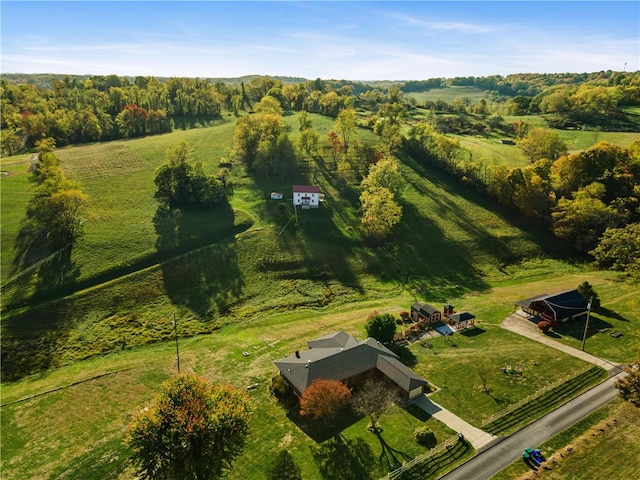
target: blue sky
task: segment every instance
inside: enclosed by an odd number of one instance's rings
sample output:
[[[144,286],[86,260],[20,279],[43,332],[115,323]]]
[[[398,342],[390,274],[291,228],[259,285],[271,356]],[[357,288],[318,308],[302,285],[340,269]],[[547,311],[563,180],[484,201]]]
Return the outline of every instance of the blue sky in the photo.
[[[592,72],[608,69],[634,71],[640,69],[640,2],[473,1],[345,2],[340,1],[278,2],[199,1],[193,2],[145,1],[80,2],[2,1],[0,5],[1,33],[0,69],[2,73],[44,73],[210,77],[232,77],[254,74],[357,80],[413,80],[440,77],[499,75],[514,73]]]

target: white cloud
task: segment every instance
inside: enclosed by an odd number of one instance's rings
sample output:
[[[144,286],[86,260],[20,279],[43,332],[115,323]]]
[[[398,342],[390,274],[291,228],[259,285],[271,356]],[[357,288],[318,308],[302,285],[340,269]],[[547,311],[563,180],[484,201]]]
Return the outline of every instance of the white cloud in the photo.
[[[400,27],[405,27],[409,26],[422,28],[427,34],[433,31],[438,32],[446,32],[453,33],[455,32],[467,34],[481,34],[493,32],[495,28],[487,25],[441,20],[426,20],[417,17],[404,14],[394,13],[389,13],[387,17],[402,21]]]

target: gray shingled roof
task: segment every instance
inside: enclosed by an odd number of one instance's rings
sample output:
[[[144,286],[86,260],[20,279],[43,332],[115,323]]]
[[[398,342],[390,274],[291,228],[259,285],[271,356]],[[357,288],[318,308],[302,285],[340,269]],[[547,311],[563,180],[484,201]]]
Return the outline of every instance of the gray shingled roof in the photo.
[[[396,355],[373,338],[368,338],[360,342],[345,333],[340,331],[319,338],[308,342],[310,349],[299,352],[299,358],[295,354],[278,360],[274,362],[276,366],[300,394],[318,378],[322,378],[342,381],[375,368],[378,369],[407,391],[415,387],[414,384],[420,381],[427,382],[401,363]],[[388,361],[380,361],[381,357]]]
[[[464,312],[455,313],[448,316],[449,319],[459,323],[460,322],[467,321],[476,318],[474,315],[468,312],[464,311]]]
[[[516,305],[526,308],[530,308],[532,303],[539,302],[544,302],[553,313],[557,321],[587,311],[588,301],[575,289],[552,294],[544,294],[518,301]]]
[[[429,317],[434,313],[438,312],[439,310],[435,307],[429,304],[416,302],[410,307],[413,309],[419,312],[428,317]]]
[[[427,381],[407,367],[396,358],[379,355],[376,368],[404,390],[408,392],[420,386],[426,385]]]
[[[359,342],[354,338],[342,331],[338,331],[307,342],[309,348],[344,347],[349,348],[358,345]]]

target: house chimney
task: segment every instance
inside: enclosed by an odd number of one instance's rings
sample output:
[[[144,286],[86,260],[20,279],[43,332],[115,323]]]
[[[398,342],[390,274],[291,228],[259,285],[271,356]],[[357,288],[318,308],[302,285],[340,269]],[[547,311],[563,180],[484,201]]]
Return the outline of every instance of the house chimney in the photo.
[[[298,350],[296,350],[295,353],[296,358],[300,358],[300,354]]]

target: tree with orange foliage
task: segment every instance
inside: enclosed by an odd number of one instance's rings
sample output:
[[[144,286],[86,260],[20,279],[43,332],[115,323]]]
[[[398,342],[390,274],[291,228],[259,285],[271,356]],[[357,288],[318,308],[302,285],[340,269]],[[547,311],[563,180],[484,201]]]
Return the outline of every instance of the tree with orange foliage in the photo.
[[[351,390],[343,383],[337,380],[323,379],[316,379],[303,393],[300,399],[300,413],[305,416],[309,416],[316,420],[321,419],[330,424],[335,418],[338,413],[349,404],[351,397]]]
[[[163,383],[163,391],[151,406],[141,411],[131,422],[124,441],[132,452],[131,459],[140,478],[151,480],[207,480],[220,478],[223,471],[229,469],[233,460],[242,452],[249,429],[250,407],[245,393],[225,384],[214,384],[194,374],[182,374]]]

